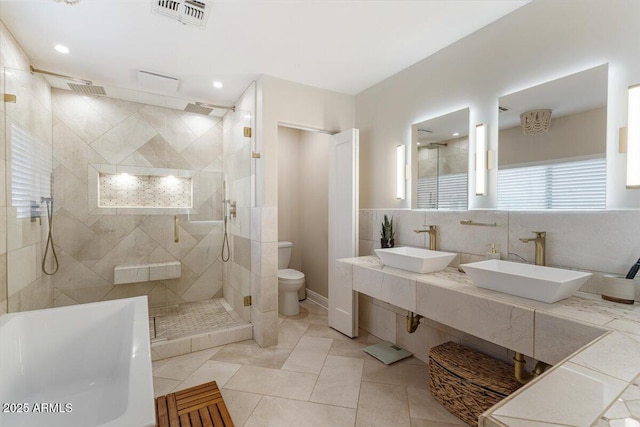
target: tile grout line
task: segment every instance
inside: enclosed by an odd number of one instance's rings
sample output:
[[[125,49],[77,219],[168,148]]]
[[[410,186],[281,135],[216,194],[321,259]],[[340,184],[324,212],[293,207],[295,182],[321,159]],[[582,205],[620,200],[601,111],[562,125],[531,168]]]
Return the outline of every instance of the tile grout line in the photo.
[[[322,363],[320,370],[317,375],[315,380],[314,385],[309,396],[308,402],[313,403],[318,403],[316,402],[312,402],[311,399],[312,397],[318,382],[320,376],[326,364],[327,359],[332,345],[333,345],[334,339],[331,339],[331,343]]]

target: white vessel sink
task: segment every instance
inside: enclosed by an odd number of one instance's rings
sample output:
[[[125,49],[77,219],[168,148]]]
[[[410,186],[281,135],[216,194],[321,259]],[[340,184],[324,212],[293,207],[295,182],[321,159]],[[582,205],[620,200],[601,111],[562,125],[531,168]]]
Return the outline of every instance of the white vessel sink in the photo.
[[[547,303],[553,303],[569,297],[582,286],[591,275],[590,273],[498,260],[488,260],[460,265],[476,286]]]
[[[374,250],[384,265],[418,273],[426,273],[440,271],[446,268],[456,255],[455,253],[451,253],[410,247],[395,247],[397,248],[379,249]]]

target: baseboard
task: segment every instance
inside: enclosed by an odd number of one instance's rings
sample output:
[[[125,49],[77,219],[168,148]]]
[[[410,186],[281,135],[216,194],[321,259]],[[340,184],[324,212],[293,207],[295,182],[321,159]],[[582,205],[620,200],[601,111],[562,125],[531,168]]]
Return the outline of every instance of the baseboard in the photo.
[[[307,294],[307,298],[311,301],[325,308],[326,309],[328,309],[328,299],[325,297],[307,288],[306,292]]]

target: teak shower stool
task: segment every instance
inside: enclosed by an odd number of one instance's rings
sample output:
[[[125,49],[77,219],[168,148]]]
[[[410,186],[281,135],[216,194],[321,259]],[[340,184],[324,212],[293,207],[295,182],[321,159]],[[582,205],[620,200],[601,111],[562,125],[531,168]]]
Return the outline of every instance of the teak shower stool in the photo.
[[[204,384],[156,398],[155,402],[156,414],[156,427],[234,427],[233,423],[216,382],[212,381]]]

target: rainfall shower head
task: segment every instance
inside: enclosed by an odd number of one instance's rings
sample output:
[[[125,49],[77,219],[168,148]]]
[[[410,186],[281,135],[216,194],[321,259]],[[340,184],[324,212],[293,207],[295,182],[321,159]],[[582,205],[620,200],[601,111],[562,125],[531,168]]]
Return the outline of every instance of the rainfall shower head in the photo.
[[[40,74],[47,75],[66,80],[72,81],[78,83],[67,83],[71,90],[77,93],[85,95],[106,95],[104,87],[100,86],[95,86],[92,81],[69,76],[48,71],[38,69],[30,65],[30,71],[33,75],[35,73]]]
[[[96,86],[92,84],[80,84],[68,83],[68,85],[72,91],[84,95],[106,95],[106,92],[103,86]]]
[[[202,102],[196,102],[194,103],[190,103],[185,107],[185,111],[199,114],[208,115],[215,109],[226,110],[236,112],[235,106],[227,106],[210,104]]]
[[[212,108],[205,107],[192,103],[188,103],[184,110],[184,111],[199,114],[205,115],[209,115],[213,110]]]
[[[431,142],[424,146],[425,148],[430,149],[436,149],[446,147],[448,146],[448,143],[438,142]]]

